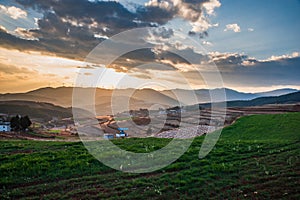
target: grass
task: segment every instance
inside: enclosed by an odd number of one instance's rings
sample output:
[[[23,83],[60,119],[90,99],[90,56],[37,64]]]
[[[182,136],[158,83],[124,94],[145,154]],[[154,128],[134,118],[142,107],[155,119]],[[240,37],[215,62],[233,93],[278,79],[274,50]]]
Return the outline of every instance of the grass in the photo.
[[[62,131],[60,130],[50,130],[47,132],[55,134],[58,134]]]
[[[126,173],[114,170],[102,164],[91,156],[81,143],[25,141],[0,141],[0,175],[0,199],[132,199],[300,199],[300,113],[291,113],[276,115],[257,115],[240,118],[235,124],[224,129],[217,144],[207,157],[198,160],[198,153],[204,137],[196,137],[187,152],[174,163],[158,171],[146,174],[138,174]],[[122,140],[114,140],[113,142],[122,148],[135,152],[148,152],[156,150],[168,144],[169,139],[144,138],[144,139],[131,138]]]
[[[27,132],[27,133],[33,136],[35,136],[41,138],[55,138],[55,136],[47,135],[38,133],[33,131],[31,131]]]

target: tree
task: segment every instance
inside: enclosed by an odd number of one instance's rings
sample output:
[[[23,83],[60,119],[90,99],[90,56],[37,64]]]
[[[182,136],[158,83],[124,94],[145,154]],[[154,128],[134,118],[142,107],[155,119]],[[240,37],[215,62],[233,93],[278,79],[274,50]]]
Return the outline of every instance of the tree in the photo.
[[[15,115],[17,116],[11,118],[10,122],[11,124],[11,128],[15,131],[26,130],[32,123],[28,116],[20,117],[19,115]]]
[[[10,122],[12,130],[18,131],[19,129],[20,131],[20,118],[17,114],[16,116],[11,118]]]
[[[26,130],[32,123],[28,116],[27,115],[23,117],[21,117],[20,121],[20,125],[22,129],[22,130]]]

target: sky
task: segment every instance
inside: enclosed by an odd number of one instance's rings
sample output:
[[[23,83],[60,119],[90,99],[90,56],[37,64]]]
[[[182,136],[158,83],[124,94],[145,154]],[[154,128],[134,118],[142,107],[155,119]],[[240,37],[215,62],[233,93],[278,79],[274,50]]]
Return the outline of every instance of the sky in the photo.
[[[133,1],[125,0],[114,1],[70,0],[0,0],[0,80],[1,86],[0,93],[24,92],[43,87],[76,86],[92,86],[110,88],[139,88],[148,87],[156,89],[171,89],[176,88],[193,89],[218,87],[222,86],[245,92],[257,92],[283,88],[293,88],[300,89],[300,39],[300,0],[242,0],[137,0]],[[213,78],[215,74],[220,74],[220,78]]]

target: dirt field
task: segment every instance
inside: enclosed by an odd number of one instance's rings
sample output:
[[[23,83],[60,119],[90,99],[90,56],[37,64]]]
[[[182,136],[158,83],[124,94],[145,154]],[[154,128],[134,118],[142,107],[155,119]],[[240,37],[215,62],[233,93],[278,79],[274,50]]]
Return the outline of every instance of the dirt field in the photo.
[[[0,140],[24,140],[46,141],[80,141],[80,138],[77,136],[62,132],[58,134],[52,134],[44,132],[40,132],[36,133],[37,132],[33,132],[27,131],[29,132],[0,132]]]

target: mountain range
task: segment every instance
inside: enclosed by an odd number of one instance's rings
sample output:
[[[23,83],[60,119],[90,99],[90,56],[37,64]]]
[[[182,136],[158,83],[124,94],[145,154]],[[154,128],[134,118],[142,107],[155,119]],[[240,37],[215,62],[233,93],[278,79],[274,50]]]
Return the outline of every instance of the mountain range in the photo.
[[[206,89],[190,90],[179,89],[158,91],[151,89],[114,89],[116,90],[109,89],[97,88],[95,94],[95,103],[97,111],[106,111],[111,108],[111,100],[113,99],[115,107],[123,107],[129,105],[129,109],[137,109],[143,107],[148,107],[155,104],[167,107],[175,106],[181,103],[181,105],[191,105],[193,104],[210,102],[210,94],[219,93],[223,90],[226,95],[226,101],[245,100],[251,100],[260,97],[285,95],[291,93],[296,92],[299,90],[286,88],[277,90],[257,93],[246,93],[226,88],[222,89],[219,88],[210,90]],[[56,88],[46,87],[24,93],[14,93],[0,94],[0,101],[9,101],[13,100],[24,101],[45,102],[64,107],[72,107],[72,101],[73,87],[60,87]],[[219,98],[218,96],[214,99],[216,102],[225,100],[223,98]],[[92,88],[79,88],[85,90],[95,90]],[[82,97],[82,102],[84,103],[86,96]]]
[[[246,107],[259,106],[275,104],[291,104],[300,103],[300,91],[296,92],[283,95],[278,96],[274,96],[260,97],[250,100],[243,100],[227,101],[226,103],[227,107]],[[203,104],[198,104],[202,107],[210,107],[211,105],[211,103],[201,103]],[[214,104],[217,107],[219,103],[222,107],[224,105],[223,102],[218,103]]]

